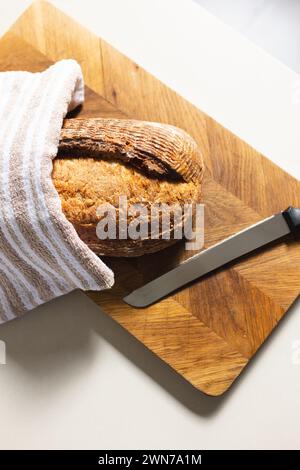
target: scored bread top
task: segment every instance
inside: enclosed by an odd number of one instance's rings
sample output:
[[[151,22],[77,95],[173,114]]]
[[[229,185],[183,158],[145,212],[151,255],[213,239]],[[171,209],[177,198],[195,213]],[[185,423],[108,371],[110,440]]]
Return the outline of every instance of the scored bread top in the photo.
[[[133,120],[95,118],[97,119],[65,119],[61,134],[58,157],[77,156],[100,157],[101,159],[115,157],[136,167],[157,176],[163,176],[173,179],[181,179],[187,182],[198,182],[202,179],[203,167],[203,160],[199,148],[193,139],[182,130],[170,125]]]

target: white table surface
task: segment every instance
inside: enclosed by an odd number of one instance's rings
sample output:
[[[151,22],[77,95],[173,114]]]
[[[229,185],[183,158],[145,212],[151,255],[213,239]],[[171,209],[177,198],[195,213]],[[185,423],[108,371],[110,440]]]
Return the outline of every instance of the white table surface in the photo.
[[[300,355],[294,349],[300,341],[300,301],[296,304],[232,389],[220,399],[207,397],[194,389],[105,315],[79,291],[38,308],[21,319],[0,327],[0,340],[5,341],[7,349],[7,365],[0,365],[0,449],[79,448],[119,449],[134,448],[172,449],[257,448],[300,448]],[[300,178],[300,77],[189,0],[86,0],[52,1],[101,36],[295,176]],[[0,34],[4,33],[30,1],[11,0],[0,6]]]

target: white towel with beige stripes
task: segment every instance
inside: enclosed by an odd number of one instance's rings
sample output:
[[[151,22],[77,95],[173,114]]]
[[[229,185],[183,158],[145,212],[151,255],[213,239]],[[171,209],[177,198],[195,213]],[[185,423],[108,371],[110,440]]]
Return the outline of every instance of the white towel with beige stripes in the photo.
[[[80,67],[75,60],[62,60],[41,73],[17,72],[0,72],[0,323],[13,319],[41,304],[78,288],[85,290],[100,290],[110,287],[113,283],[113,273],[79,238],[75,230],[62,213],[60,200],[51,180],[52,159],[56,156],[63,119],[67,112],[83,102],[84,96],[83,80]]]

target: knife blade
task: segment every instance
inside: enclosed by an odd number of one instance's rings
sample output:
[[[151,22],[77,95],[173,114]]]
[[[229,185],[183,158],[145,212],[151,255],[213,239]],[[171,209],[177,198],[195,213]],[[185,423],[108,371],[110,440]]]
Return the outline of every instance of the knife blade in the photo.
[[[189,258],[168,272],[160,276],[141,287],[135,290],[123,298],[126,303],[134,307],[146,307],[150,305],[183,286],[233,261],[291,233],[300,233],[300,209],[289,207],[288,209],[272,216],[257,223],[231,236],[211,247]]]

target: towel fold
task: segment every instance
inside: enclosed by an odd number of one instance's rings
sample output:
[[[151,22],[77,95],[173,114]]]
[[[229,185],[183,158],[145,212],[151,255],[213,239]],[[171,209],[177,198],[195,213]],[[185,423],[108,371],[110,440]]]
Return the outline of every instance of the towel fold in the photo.
[[[56,156],[63,119],[67,112],[83,102],[84,94],[82,72],[77,62],[73,60],[62,60],[41,73],[17,72],[0,72],[0,323],[10,320],[52,299],[78,288],[85,290],[100,290],[113,286],[113,273],[80,239],[75,230],[62,213],[60,199],[51,181],[52,159]]]

